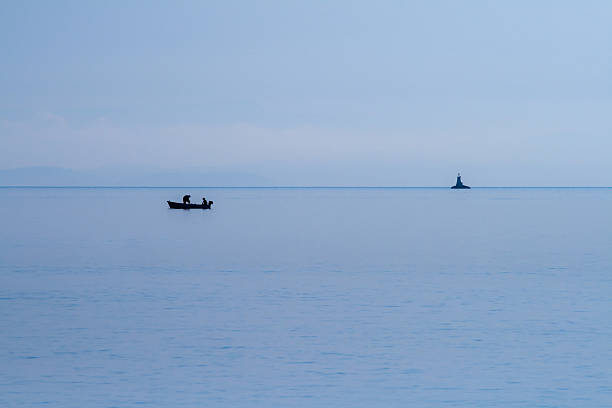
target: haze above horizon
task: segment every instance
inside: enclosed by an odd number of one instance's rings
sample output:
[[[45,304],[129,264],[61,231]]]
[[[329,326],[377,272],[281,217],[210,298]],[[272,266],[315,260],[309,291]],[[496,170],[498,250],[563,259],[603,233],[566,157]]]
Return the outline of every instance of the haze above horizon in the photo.
[[[145,1],[90,3],[60,1],[51,3],[22,2],[0,4],[0,44],[3,50],[3,73],[0,77],[0,186],[15,180],[36,180],[49,186],[67,179],[123,185],[151,180],[177,185],[206,178],[208,184],[215,185],[451,186],[456,172],[461,169],[467,184],[478,186],[612,186],[612,163],[608,157],[612,147],[612,96],[611,3],[602,1],[573,2],[557,1],[499,3],[491,1],[382,2],[348,1],[303,3],[281,1],[204,3],[196,1],[150,3]]]

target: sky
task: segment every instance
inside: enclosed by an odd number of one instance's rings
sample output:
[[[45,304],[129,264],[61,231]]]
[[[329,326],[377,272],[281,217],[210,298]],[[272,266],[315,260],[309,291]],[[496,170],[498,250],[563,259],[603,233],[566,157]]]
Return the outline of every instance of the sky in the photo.
[[[217,184],[224,174],[234,174],[233,183],[281,185],[363,185],[434,186],[452,184],[459,169],[467,184],[496,186],[511,185],[581,186],[612,185],[612,51],[612,3],[608,1],[357,1],[114,1],[94,2],[60,1],[18,1],[0,3],[0,170],[36,167],[52,167],[99,174],[114,173],[118,184],[136,174],[185,174],[193,171],[208,175],[207,184]]]

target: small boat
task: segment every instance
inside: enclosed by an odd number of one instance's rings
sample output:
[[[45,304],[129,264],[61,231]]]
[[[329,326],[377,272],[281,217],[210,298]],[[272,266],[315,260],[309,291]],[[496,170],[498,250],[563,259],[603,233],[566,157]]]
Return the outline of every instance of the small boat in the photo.
[[[460,173],[459,172],[457,177],[456,184],[456,185],[451,187],[451,189],[469,189],[472,188],[468,186],[463,184],[462,182]]]
[[[191,209],[210,209],[214,201],[210,201],[209,200],[208,205],[198,204],[193,204],[189,203],[187,204],[176,202],[171,201],[167,201],[168,204],[171,209],[186,209],[184,210]]]

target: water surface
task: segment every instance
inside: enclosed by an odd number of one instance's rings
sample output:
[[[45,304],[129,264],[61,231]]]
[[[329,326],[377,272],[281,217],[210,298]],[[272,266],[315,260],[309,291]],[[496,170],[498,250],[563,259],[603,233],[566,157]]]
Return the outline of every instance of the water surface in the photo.
[[[402,407],[599,407],[612,405],[612,274],[612,189],[473,189],[465,192],[446,189],[288,189],[0,188],[0,405],[10,407],[52,406],[65,407],[271,407],[275,406]],[[165,200],[178,200],[187,192],[197,202],[204,195],[216,203],[211,211],[168,209]]]

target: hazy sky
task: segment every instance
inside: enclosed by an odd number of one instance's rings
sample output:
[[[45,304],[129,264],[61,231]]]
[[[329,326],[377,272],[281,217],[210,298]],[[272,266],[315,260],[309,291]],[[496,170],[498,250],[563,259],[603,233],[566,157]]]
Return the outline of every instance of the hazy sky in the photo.
[[[444,185],[452,182],[456,171],[461,168],[469,185],[612,185],[612,2],[608,1],[226,1],[13,1],[0,4],[0,168],[51,166],[78,169],[164,169],[209,168],[218,171],[241,171],[261,175],[278,184],[417,185]]]

